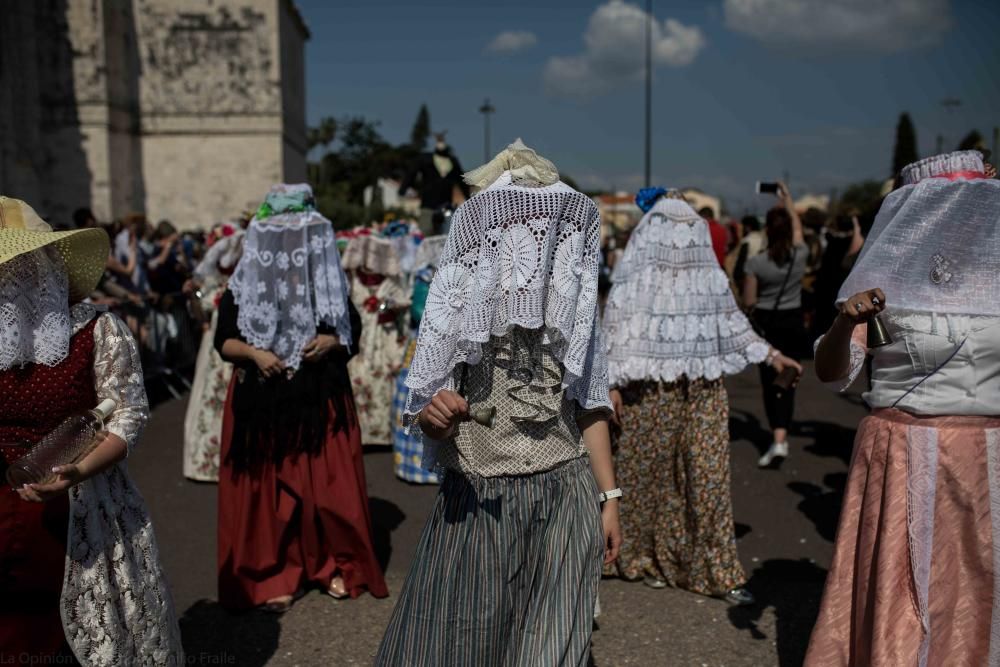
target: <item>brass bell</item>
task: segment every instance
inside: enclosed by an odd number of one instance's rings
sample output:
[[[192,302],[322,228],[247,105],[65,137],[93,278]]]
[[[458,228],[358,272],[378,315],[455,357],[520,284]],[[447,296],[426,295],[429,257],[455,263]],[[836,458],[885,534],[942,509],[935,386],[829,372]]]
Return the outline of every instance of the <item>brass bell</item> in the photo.
[[[495,420],[497,410],[495,406],[490,406],[488,407],[479,408],[470,412],[470,419],[479,424],[488,428],[494,428]]]
[[[876,314],[867,321],[867,338],[866,342],[869,350],[891,344],[893,341],[882,320],[880,315]]]

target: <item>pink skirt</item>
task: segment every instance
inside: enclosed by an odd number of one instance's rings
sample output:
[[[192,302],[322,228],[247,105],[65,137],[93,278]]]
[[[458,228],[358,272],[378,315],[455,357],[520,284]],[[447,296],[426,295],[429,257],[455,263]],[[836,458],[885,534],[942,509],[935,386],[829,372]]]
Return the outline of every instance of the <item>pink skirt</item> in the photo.
[[[994,613],[995,590],[994,573],[999,566],[1000,523],[1000,418],[967,416],[919,417],[894,409],[883,409],[864,419],[859,426],[829,575],[805,663],[814,667],[858,666],[993,665],[1000,661],[1000,645],[991,646],[991,632],[1000,630],[1000,613]]]

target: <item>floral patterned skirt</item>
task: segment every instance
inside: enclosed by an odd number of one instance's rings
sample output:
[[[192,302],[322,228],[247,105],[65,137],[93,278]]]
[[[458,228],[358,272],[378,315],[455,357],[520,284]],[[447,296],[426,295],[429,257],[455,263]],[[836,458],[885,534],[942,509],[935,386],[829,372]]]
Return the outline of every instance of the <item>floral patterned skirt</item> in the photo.
[[[621,522],[624,542],[617,563],[604,572],[631,580],[652,576],[674,586],[705,595],[719,594],[744,584],[747,578],[737,556],[731,501],[727,394],[722,380],[684,379],[672,383],[634,382],[623,389],[622,429],[614,440],[617,478],[625,493],[621,503]]]

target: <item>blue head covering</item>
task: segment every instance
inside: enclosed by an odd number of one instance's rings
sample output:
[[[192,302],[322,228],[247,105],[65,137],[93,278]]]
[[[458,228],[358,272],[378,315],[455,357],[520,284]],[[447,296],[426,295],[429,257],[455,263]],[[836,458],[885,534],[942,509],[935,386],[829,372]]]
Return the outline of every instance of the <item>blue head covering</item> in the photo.
[[[651,187],[640,189],[635,198],[636,203],[644,213],[648,212],[659,198],[667,194],[668,190],[662,187],[659,186],[655,187]]]

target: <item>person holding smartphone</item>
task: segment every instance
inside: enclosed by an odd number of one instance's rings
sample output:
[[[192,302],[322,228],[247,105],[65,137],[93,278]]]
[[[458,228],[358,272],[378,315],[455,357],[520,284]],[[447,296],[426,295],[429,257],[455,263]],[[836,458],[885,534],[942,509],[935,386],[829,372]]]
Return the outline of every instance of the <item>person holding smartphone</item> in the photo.
[[[757,331],[774,347],[781,350],[797,362],[801,355],[801,343],[805,335],[802,311],[802,280],[806,272],[809,253],[804,240],[803,227],[786,184],[778,183],[776,195],[781,203],[767,212],[766,220],[767,250],[746,261],[743,291],[743,302]],[[772,444],[758,462],[759,467],[778,465],[789,455],[787,436],[794,410],[796,374],[791,371],[780,374],[773,366],[759,365],[765,410],[773,435]]]

